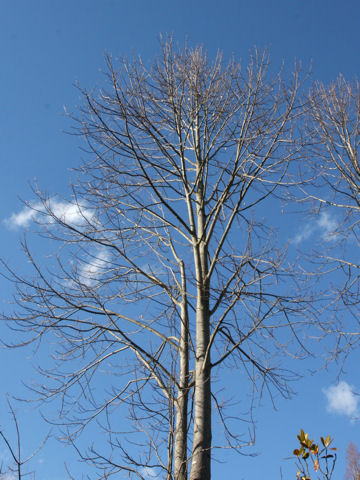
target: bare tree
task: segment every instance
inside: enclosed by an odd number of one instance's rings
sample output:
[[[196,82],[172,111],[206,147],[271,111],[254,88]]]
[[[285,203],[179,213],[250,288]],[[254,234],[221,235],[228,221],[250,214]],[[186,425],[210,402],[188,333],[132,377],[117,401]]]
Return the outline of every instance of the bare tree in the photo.
[[[34,457],[44,445],[48,438],[48,435],[39,447],[29,455],[25,457],[23,453],[24,448],[22,444],[19,422],[15,411],[8,398],[7,403],[9,408],[9,412],[13,422],[15,430],[16,438],[15,442],[12,442],[10,437],[3,428],[0,428],[0,437],[6,447],[7,452],[10,458],[8,462],[2,461],[0,467],[0,479],[14,479],[21,480],[26,477],[35,478],[35,471],[24,471],[26,465],[29,464]]]
[[[312,167],[316,173],[316,180],[312,187],[306,189],[306,199],[311,199],[319,210],[328,209],[335,213],[337,220],[333,222],[333,230],[325,248],[324,242],[321,247],[321,253],[316,256],[320,273],[330,275],[329,304],[336,309],[339,321],[344,315],[340,313],[345,307],[345,321],[338,324],[339,341],[336,352],[346,351],[358,341],[360,293],[359,286],[360,265],[358,261],[360,197],[360,166],[358,156],[360,141],[360,94],[358,82],[349,82],[341,76],[329,86],[319,83],[314,86],[309,97],[309,107],[310,129],[313,140],[313,145],[310,157]]]
[[[359,480],[360,476],[360,455],[357,448],[354,443],[350,442],[347,449],[347,468],[345,478],[349,480]]]
[[[84,458],[106,471],[98,476],[103,479],[124,469],[130,476],[143,479],[149,471],[168,479],[210,480],[210,464],[213,448],[228,447],[238,450],[249,442],[234,419],[236,411],[231,395],[245,401],[248,392],[261,395],[264,388],[271,393],[274,388],[287,397],[293,375],[279,363],[281,355],[297,355],[302,349],[305,302],[291,287],[292,273],[285,260],[286,248],[276,248],[276,237],[266,217],[271,209],[278,208],[275,193],[293,184],[294,163],[301,147],[293,130],[302,107],[296,102],[300,76],[297,68],[286,84],[279,74],[269,75],[267,56],[255,53],[246,69],[232,59],[225,67],[220,54],[210,62],[202,48],[176,50],[170,41],[163,44],[160,57],[150,69],[140,60],[122,60],[118,68],[107,58],[108,89],[92,93],[82,90],[84,102],[78,121],[79,132],[87,141],[88,156],[79,170],[79,180],[73,183],[73,200],[60,210],[56,199],[38,192],[39,201],[30,205],[44,235],[61,246],[46,267],[23,245],[35,271],[33,279],[11,274],[18,287],[17,302],[22,308],[9,319],[40,341],[44,336],[58,345],[53,366],[42,369],[49,381],[37,391],[46,399],[62,397],[60,417],[67,426],[69,437]],[[77,446],[77,436],[93,419],[101,423],[108,437],[107,452],[101,451],[95,442],[86,453]],[[133,430],[120,424],[118,409],[126,406]],[[216,437],[212,436],[213,419],[217,417]]]

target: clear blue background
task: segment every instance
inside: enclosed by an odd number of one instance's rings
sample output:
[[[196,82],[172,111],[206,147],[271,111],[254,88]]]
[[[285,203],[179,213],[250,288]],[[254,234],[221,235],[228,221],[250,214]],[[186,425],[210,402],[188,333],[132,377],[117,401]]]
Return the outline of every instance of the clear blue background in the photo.
[[[285,61],[285,69],[291,69],[295,58],[301,61],[306,71],[312,66],[312,78],[327,82],[335,79],[340,72],[351,80],[359,74],[359,39],[360,3],[356,0],[225,0],[220,1],[124,0],[1,0],[0,5],[0,151],[2,168],[0,179],[0,220],[23,208],[19,198],[29,200],[33,197],[29,185],[36,178],[41,187],[49,192],[66,194],[70,179],[69,169],[77,164],[84,154],[79,149],[79,139],[63,134],[71,125],[64,114],[64,105],[70,111],[76,111],[80,96],[74,85],[77,81],[86,88],[101,85],[105,51],[115,56],[141,55],[150,60],[159,52],[159,33],[171,33],[180,44],[187,38],[190,45],[203,44],[212,57],[220,48],[226,56],[246,57],[253,46],[268,47],[275,70]],[[314,376],[307,376],[295,386],[299,393],[292,402],[278,399],[276,412],[266,397],[254,412],[257,426],[256,445],[249,453],[260,453],[257,457],[231,456],[226,464],[214,464],[214,478],[223,477],[251,480],[263,478],[280,479],[280,466],[285,478],[295,478],[296,470],[291,460],[285,460],[295,446],[296,434],[301,427],[316,436],[330,434],[335,437],[339,455],[336,478],[342,478],[345,470],[345,450],[350,439],[360,446],[360,435],[357,421],[352,422],[346,417],[328,413],[323,389],[336,382],[337,366],[333,365]],[[10,432],[5,394],[25,395],[22,381],[29,383],[34,375],[32,368],[38,362],[30,351],[0,351],[1,368],[0,424]],[[38,480],[69,478],[62,465],[66,460],[79,479],[82,468],[69,450],[51,440],[34,462]],[[46,429],[30,404],[19,404],[17,408],[27,451],[36,446]],[[0,223],[0,256],[25,269],[17,241],[22,235],[22,231],[11,231]],[[340,378],[359,388],[359,352],[355,351]],[[7,311],[12,290],[6,280],[0,280],[3,310]],[[322,360],[315,359],[298,368],[319,367]],[[0,446],[0,456],[6,457],[5,447]],[[3,339],[9,335],[2,326]]]

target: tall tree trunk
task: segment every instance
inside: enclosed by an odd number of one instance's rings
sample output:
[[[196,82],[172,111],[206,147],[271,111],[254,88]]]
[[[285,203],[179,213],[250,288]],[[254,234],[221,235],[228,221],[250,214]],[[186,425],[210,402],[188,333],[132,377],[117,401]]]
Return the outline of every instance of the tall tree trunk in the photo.
[[[175,404],[176,414],[175,441],[175,453],[174,476],[174,480],[187,480],[187,460],[188,412],[189,380],[189,324],[187,304],[186,282],[186,278],[184,266],[182,261],[181,266],[182,285],[183,295],[181,309],[181,324],[180,345],[179,388]]]
[[[193,439],[192,460],[190,480],[210,480],[211,476],[211,380],[210,353],[208,349],[210,337],[209,279],[207,278],[208,270],[208,250],[206,242],[206,228],[205,230],[206,219],[204,203],[204,189],[202,181],[199,179],[197,195],[197,237],[196,246],[194,252],[197,282],[196,330],[195,386],[194,425]],[[198,172],[199,177],[203,172]],[[201,169],[201,161],[199,163]]]
[[[205,291],[198,300],[196,320],[197,324],[196,328],[197,336],[196,348],[197,352],[196,359],[195,386],[194,430],[193,439],[192,462],[190,480],[209,480],[211,477],[211,383],[210,355],[206,355],[210,335],[209,322],[209,301],[208,296]]]

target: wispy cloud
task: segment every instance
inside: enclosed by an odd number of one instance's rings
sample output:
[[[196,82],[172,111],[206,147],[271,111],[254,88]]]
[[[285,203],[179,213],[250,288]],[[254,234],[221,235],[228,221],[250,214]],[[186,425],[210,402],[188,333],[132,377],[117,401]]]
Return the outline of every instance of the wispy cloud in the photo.
[[[15,474],[11,472],[8,473],[0,474],[0,480],[15,480],[16,478]]]
[[[336,230],[338,226],[336,219],[327,212],[322,211],[316,219],[303,226],[300,232],[296,234],[292,240],[292,243],[299,244],[314,235],[320,236],[321,239],[327,242],[333,240],[337,237]]]
[[[337,222],[330,214],[326,212],[322,212],[319,217],[317,224],[318,229],[322,231],[321,235],[322,239],[326,241],[330,241],[336,238],[337,234],[335,233],[338,226]]]
[[[342,381],[337,384],[324,389],[323,391],[327,399],[327,408],[328,412],[346,416],[353,420],[354,418],[359,416],[358,405],[359,397],[355,395],[353,391],[353,387],[346,382]]]
[[[93,218],[94,214],[84,205],[52,199],[48,200],[48,207],[55,217],[59,218],[62,222],[74,225],[82,225]],[[42,216],[46,213],[46,208],[42,203],[38,202],[23,207],[23,209],[4,220],[6,226],[11,229],[25,228],[29,226],[32,221],[36,220],[40,220]],[[47,216],[45,220],[49,223],[54,223],[54,219],[50,216]]]
[[[148,467],[143,467],[140,472],[143,477],[147,480],[153,480],[159,478],[159,476],[155,471],[155,469]]]
[[[108,263],[110,259],[109,252],[103,250],[90,257],[87,262],[84,262],[79,269],[79,276],[82,283],[88,287],[91,287],[95,285],[101,276],[108,268]]]
[[[302,231],[297,234],[293,239],[293,243],[298,244],[306,240],[311,236],[314,231],[314,226],[312,225],[307,224],[302,230]]]

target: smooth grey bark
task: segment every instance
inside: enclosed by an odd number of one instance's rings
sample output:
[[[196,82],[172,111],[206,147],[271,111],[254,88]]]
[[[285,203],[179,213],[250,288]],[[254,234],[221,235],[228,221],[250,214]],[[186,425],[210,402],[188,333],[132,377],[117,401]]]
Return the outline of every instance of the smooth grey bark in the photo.
[[[194,426],[191,471],[190,480],[205,480],[211,478],[211,447],[212,433],[211,424],[212,420],[211,399],[211,380],[210,355],[206,354],[209,346],[210,334],[209,307],[208,293],[205,288],[201,288],[202,291],[198,298],[196,320],[197,352],[195,364],[195,393]]]
[[[188,476],[188,454],[187,450],[188,424],[188,410],[189,388],[189,317],[186,292],[187,291],[186,282],[186,276],[183,261],[181,264],[181,282],[183,290],[183,298],[181,304],[181,322],[180,345],[179,387],[175,404],[176,416],[174,473],[174,479],[179,480],[187,480]]]
[[[210,340],[210,297],[208,271],[208,250],[206,242],[207,234],[206,229],[205,196],[203,178],[204,174],[199,137],[198,116],[196,122],[196,140],[197,172],[198,184],[196,196],[197,210],[197,235],[194,247],[194,260],[196,273],[197,289],[196,318],[196,347],[195,370],[195,399],[192,458],[190,480],[206,480],[211,478],[211,441],[212,437],[211,424],[212,413],[211,408],[211,375],[209,346]]]

